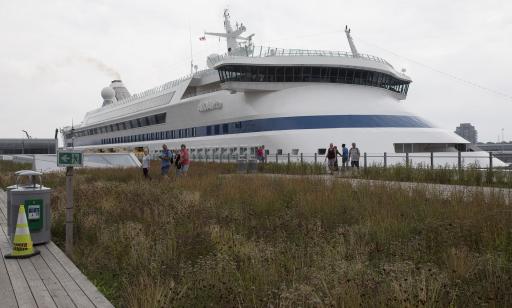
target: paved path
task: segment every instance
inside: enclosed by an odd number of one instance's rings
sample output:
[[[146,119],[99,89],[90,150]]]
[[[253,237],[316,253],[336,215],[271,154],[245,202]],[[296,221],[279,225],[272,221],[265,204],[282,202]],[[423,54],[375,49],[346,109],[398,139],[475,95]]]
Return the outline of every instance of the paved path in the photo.
[[[40,251],[40,255],[35,256],[28,259],[4,259],[4,255],[12,250],[7,235],[7,218],[6,193],[0,190],[0,308],[20,307],[114,307],[81,272],[63,252],[52,242],[45,245],[39,245],[35,247]]]
[[[512,199],[512,189],[506,188],[485,187],[475,186],[452,185],[427,183],[409,182],[389,181],[377,180],[357,179],[338,176],[324,175],[296,175],[274,174],[257,173],[259,174],[248,174],[248,176],[254,176],[281,177],[294,178],[305,177],[315,179],[322,179],[328,182],[343,182],[352,185],[386,186],[392,188],[399,188],[407,190],[411,192],[418,188],[425,189],[433,193],[443,196],[448,197],[452,194],[461,194],[468,197],[475,193],[483,193],[485,197],[497,196],[502,197],[508,204]]]

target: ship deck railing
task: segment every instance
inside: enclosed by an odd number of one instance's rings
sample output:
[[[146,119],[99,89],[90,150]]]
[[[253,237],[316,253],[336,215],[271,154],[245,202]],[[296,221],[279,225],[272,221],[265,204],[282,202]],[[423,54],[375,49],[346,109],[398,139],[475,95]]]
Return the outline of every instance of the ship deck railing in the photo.
[[[401,165],[408,166],[414,168],[425,168],[436,169],[440,168],[471,169],[486,169],[491,170],[496,167],[502,168],[507,166],[499,159],[501,158],[497,153],[491,152],[485,154],[478,152],[455,151],[457,152],[434,152],[400,153],[371,153],[361,152],[360,160],[360,167],[365,168],[369,166],[383,167]],[[208,148],[197,148],[192,150],[190,157],[192,161],[216,162],[221,163],[249,163],[253,161],[258,161],[258,157],[254,154],[250,153],[240,153],[221,151]],[[267,153],[264,158],[265,163],[292,164],[312,164],[327,165],[326,154],[310,153]],[[342,162],[342,158],[338,157],[339,168],[341,168]],[[512,163],[508,168],[512,169]]]
[[[248,57],[252,58],[275,57],[298,56],[310,56],[333,57],[341,57],[357,59],[362,59],[386,64],[391,66],[387,61],[379,57],[367,54],[359,53],[355,55],[349,52],[343,51],[316,50],[302,49],[289,49],[272,47],[262,46],[256,46],[254,47],[245,47],[238,49],[234,52],[227,53],[222,55],[210,56],[209,60],[211,64],[215,65],[225,59],[236,57]]]
[[[163,94],[167,91],[172,89],[183,82],[192,78],[196,78],[208,75],[213,73],[217,73],[217,71],[210,69],[203,69],[195,72],[155,87],[132,95],[115,103],[99,108],[89,112],[88,113],[89,116],[100,112],[112,109],[116,107],[155,95]]]

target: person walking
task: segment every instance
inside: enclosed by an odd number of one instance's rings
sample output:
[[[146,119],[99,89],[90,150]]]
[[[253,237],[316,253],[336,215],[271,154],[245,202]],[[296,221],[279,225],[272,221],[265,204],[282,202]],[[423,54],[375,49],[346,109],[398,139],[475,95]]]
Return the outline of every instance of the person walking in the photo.
[[[338,150],[337,146],[334,146],[335,154],[336,154],[335,157],[334,167],[334,171],[338,172],[339,171],[338,156],[342,156],[340,152]]]
[[[345,171],[347,168],[348,167],[349,151],[345,144],[342,144],[342,169]]]
[[[179,155],[179,169],[177,164],[177,175],[181,175],[186,176],[189,168],[190,162],[189,156],[189,152],[185,144],[182,144],[181,147]]]
[[[333,143],[330,143],[329,147],[327,150],[326,158],[328,162],[328,167],[331,175],[332,175],[334,170],[336,158],[336,150],[334,147]]]
[[[166,144],[163,144],[162,149],[163,149],[161,154],[159,157],[161,160],[161,175],[167,179],[168,175],[172,162],[172,154],[170,150],[168,148]]]
[[[356,167],[358,170],[359,168],[360,150],[356,147],[356,143],[352,143],[352,146],[350,150],[349,151],[349,158],[351,162],[351,167]]]
[[[260,163],[264,163],[265,161],[265,152],[263,144],[262,146],[258,147],[257,152],[257,159]]]
[[[142,159],[142,167],[143,173],[145,178],[151,180],[151,176],[149,175],[150,163],[150,157],[148,149],[144,149],[144,155]]]

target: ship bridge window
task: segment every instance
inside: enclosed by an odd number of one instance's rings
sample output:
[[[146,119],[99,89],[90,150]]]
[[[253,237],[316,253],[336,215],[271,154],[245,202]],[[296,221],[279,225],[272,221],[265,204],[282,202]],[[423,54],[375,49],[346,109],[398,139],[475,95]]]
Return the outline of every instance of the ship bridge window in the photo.
[[[410,81],[397,78],[389,74],[368,70],[341,67],[326,67],[304,66],[299,67],[287,66],[260,66],[238,65],[226,65],[218,68],[219,76],[221,82],[229,82],[233,81],[248,82],[313,82],[336,83],[354,84],[370,86],[382,88],[405,95],[407,94]]]

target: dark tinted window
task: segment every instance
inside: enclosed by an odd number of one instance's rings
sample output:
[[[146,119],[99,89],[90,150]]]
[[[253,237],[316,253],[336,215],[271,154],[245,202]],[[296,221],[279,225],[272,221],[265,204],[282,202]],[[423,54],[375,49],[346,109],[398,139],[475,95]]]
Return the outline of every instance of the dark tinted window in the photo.
[[[409,81],[405,81],[383,73],[373,71],[347,68],[327,67],[302,67],[280,66],[270,66],[266,67],[258,66],[230,65],[219,68],[219,74],[221,82],[230,81],[255,82],[319,82],[342,83],[364,85],[384,88],[388,90],[406,95],[408,91]]]

